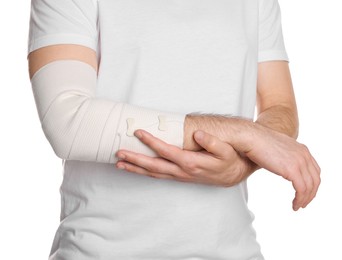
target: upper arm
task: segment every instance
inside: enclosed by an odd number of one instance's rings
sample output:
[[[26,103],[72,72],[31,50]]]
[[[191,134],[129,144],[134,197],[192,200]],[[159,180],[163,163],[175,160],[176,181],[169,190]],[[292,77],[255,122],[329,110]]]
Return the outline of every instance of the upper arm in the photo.
[[[278,0],[259,0],[259,16],[258,59],[257,103],[258,115],[257,122],[263,125],[286,134],[293,137],[298,136],[298,117],[295,99],[288,62],[288,58],[283,39],[280,8]]]
[[[29,67],[30,77],[43,66],[50,62],[64,59],[79,60],[88,63],[96,69],[97,63],[96,52],[98,48],[98,17],[97,2],[92,0],[35,0],[31,2],[31,8],[28,49]]]
[[[288,63],[288,59],[283,39],[280,8],[278,0],[259,0],[259,19],[258,66],[257,97],[257,105],[259,114],[271,107],[281,105],[286,107],[295,111],[295,101]]]
[[[59,44],[40,48],[30,53],[28,57],[30,78],[42,67],[47,64],[54,61],[61,60],[78,60],[86,63],[92,66],[97,71],[97,58],[96,53],[93,49],[81,45],[69,44]]]

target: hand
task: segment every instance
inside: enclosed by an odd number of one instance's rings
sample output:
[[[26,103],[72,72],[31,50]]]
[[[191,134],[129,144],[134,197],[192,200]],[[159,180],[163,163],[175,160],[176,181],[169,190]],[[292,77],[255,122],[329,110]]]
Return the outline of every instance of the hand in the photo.
[[[139,174],[162,179],[171,179],[177,181],[199,183],[227,187],[235,185],[247,178],[250,174],[256,170],[256,165],[235,151],[232,146],[207,133],[200,131],[195,132],[194,137],[195,141],[206,150],[196,152],[183,150],[175,146],[167,144],[143,130],[138,130],[134,133],[141,141],[155,151],[159,157],[154,158],[128,151],[121,150],[116,154],[120,160],[117,164],[118,168]]]
[[[264,127],[261,127],[258,132],[255,132],[253,147],[248,151],[244,151],[248,158],[260,166],[274,173],[279,175],[288,180],[291,181],[296,193],[293,203],[293,209],[297,211],[300,207],[305,208],[312,200],[316,195],[320,182],[320,168],[308,149],[305,145],[299,143],[294,139],[286,135]]]

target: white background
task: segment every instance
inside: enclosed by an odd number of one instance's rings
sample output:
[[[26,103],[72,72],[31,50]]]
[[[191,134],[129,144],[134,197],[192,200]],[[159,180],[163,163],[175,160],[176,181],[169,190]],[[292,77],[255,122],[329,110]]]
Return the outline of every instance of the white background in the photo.
[[[342,139],[341,117],[342,107],[342,95],[340,90],[342,86],[341,49],[342,45],[341,30],[342,22],[340,0],[327,0],[323,1],[311,0],[279,0],[282,8],[284,32],[301,120],[301,128],[299,141],[307,145],[315,156],[322,169],[322,184],[318,195],[308,208],[295,213],[291,209],[291,202],[294,195],[291,184],[279,177],[265,171],[260,171],[251,177],[249,184],[250,190],[250,199],[249,206],[256,216],[255,225],[262,250],[267,260],[303,260],[342,259],[341,247],[342,221],[341,205],[342,195],[342,172],[340,167]],[[0,89],[0,153],[1,159],[0,178],[0,259],[47,259],[55,231],[58,227],[60,199],[58,190],[62,179],[62,163],[53,153],[41,130],[27,73],[26,50],[30,4],[28,0],[2,1],[0,12],[1,39],[0,44]]]

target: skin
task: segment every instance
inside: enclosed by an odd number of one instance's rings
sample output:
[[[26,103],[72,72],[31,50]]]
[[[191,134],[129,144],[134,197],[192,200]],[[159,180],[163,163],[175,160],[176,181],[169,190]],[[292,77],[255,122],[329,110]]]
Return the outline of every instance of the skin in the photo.
[[[306,207],[316,195],[320,182],[320,168],[305,145],[298,143],[295,139],[298,134],[298,116],[288,63],[280,61],[263,62],[258,65],[257,100],[258,116],[255,122],[243,119],[225,117],[217,115],[187,115],[184,125],[184,149],[167,144],[141,129],[135,132],[136,137],[156,152],[159,157],[150,157],[130,151],[121,150],[116,154],[120,161],[115,165],[120,169],[139,174],[161,179],[169,179],[177,181],[199,183],[227,187],[237,184],[248,177],[258,168],[264,168],[286,179],[291,182],[296,192],[293,202],[293,210]],[[97,71],[97,57],[94,51],[86,47],[75,45],[55,45],[38,49],[28,56],[30,77],[43,66],[55,60],[70,59],[78,60],[88,63]]]

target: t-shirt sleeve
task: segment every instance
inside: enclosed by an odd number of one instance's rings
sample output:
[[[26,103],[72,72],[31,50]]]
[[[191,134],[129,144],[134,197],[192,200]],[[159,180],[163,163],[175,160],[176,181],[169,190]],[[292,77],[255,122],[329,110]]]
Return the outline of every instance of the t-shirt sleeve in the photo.
[[[85,46],[95,50],[96,52],[98,39],[97,26],[97,0],[31,0],[31,11],[29,35],[28,48],[29,53],[42,47],[57,44],[76,44]]]
[[[273,60],[282,60],[289,61],[287,54],[284,43],[281,20],[281,14],[279,5],[278,0],[259,0],[259,37],[258,58],[258,62],[268,61]]]

